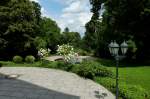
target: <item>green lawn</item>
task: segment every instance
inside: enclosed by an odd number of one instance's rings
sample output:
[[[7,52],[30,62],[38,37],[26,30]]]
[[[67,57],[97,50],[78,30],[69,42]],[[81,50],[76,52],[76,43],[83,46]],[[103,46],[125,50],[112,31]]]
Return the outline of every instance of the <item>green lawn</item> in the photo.
[[[120,63],[119,72],[119,78],[120,78],[119,80],[127,83],[128,84],[139,85],[146,89],[150,94],[150,66],[143,66],[140,64],[132,64],[124,63]],[[101,63],[106,66],[108,66],[108,68],[112,69],[115,74],[116,69],[115,65],[115,61],[107,60],[103,59],[99,59],[101,60],[97,60]]]
[[[143,88],[147,89],[147,92],[148,90],[150,94],[150,66],[142,66],[140,67],[127,67],[119,68],[119,74],[120,80],[125,82],[129,84],[138,85],[142,86]],[[115,67],[112,68],[115,73]]]

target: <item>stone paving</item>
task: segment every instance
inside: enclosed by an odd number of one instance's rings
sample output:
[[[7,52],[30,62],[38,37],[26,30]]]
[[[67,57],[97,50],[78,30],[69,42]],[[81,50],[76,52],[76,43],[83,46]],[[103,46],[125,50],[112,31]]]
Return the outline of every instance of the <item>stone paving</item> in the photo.
[[[63,71],[51,69],[42,68],[30,67],[3,67],[1,68],[0,69],[0,73],[2,74],[0,78],[0,99],[115,99],[115,96],[106,89],[100,85],[90,80],[81,78],[75,74]],[[7,77],[11,75],[18,75],[18,77],[16,78],[9,78]]]

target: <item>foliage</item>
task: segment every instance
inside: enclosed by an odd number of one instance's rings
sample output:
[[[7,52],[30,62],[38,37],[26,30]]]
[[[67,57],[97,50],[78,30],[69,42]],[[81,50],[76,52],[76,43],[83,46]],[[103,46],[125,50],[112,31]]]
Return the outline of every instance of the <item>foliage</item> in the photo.
[[[47,42],[41,37],[36,37],[34,40],[34,44],[39,51],[40,49],[41,48],[46,48],[47,44]]]
[[[91,5],[92,5],[91,11],[93,14],[90,21],[88,23],[87,22],[85,26],[86,30],[84,38],[83,37],[84,47],[87,49],[84,49],[89,51],[92,50],[96,50],[97,46],[99,46],[98,44],[98,40],[101,39],[99,35],[101,34],[101,19],[99,18],[101,14],[100,14],[101,12],[100,11],[102,6],[103,0],[89,0]]]
[[[43,59],[40,61],[40,65],[38,66],[49,68],[60,69],[61,70],[70,71],[73,66],[74,65],[66,63],[62,61],[57,62],[59,61],[51,62],[47,60]]]
[[[89,0],[91,5],[92,5],[91,11],[93,14],[92,19],[96,20],[95,19],[97,20],[99,17],[99,11],[101,8],[101,4],[105,1],[103,0]]]
[[[38,55],[40,58],[47,57],[49,55],[50,51],[50,49],[46,49],[40,48],[39,52],[38,50]]]
[[[71,69],[74,65],[72,64],[67,63],[63,62],[57,62],[57,69],[65,70],[66,71],[70,71]]]
[[[41,34],[39,36],[48,44],[45,46],[51,50],[51,53],[55,53],[57,49],[57,45],[60,44],[60,40],[61,34],[60,33],[60,29],[57,24],[56,22],[49,18],[43,17],[40,22],[41,32]]]
[[[13,58],[13,62],[17,63],[21,63],[23,60],[24,59],[20,56],[14,56]]]
[[[58,51],[57,49],[58,54],[63,56],[65,61],[69,63],[76,63],[77,62],[77,58],[78,54],[77,53],[76,54],[74,49],[73,46],[71,46],[68,44],[64,44],[60,46],[58,44]]]
[[[64,32],[70,32],[69,28],[67,26],[64,30]]]
[[[37,6],[33,4],[34,3],[28,0],[6,0],[8,1],[4,1],[1,5],[0,3],[0,19],[1,23],[0,28],[2,28],[0,31],[1,44],[3,45],[0,52],[2,58],[10,58],[17,54],[18,55],[24,56],[31,53],[31,54],[36,55],[37,51],[34,47],[33,42],[33,40],[36,34],[36,29],[38,29],[38,24],[37,26],[38,21],[37,17],[40,17],[40,14],[35,13],[37,9],[36,8]],[[40,7],[39,5],[39,9],[40,11]]]
[[[80,47],[81,39],[80,34],[77,32],[71,32],[70,33],[69,28],[65,28],[65,29],[61,36],[61,44],[69,44],[75,47]]]
[[[129,40],[127,41],[128,47],[128,54],[127,52],[128,59],[136,59],[137,46],[136,45],[134,41],[133,40]]]
[[[123,84],[119,86],[120,88],[120,96],[124,98],[131,99],[147,99],[149,94],[148,93],[145,89],[140,86],[135,85]]]
[[[83,77],[92,79],[96,76],[105,77],[112,77],[113,75],[112,71],[108,69],[100,64],[96,62],[88,61],[86,61],[82,63],[77,65],[72,68],[72,71]]]
[[[119,96],[124,99],[148,99],[148,92],[140,86],[133,85],[127,84],[123,82],[119,82]],[[101,84],[110,90],[115,93],[116,89],[115,85],[116,87],[115,79],[105,77],[103,78],[97,77],[96,76],[95,81]]]
[[[36,56],[40,48],[50,48],[52,53],[56,52],[57,46],[60,42],[60,38],[61,34],[60,33],[60,29],[57,24],[56,22],[49,18],[41,17],[41,7],[38,3],[28,0],[4,0],[0,2],[0,23],[1,21],[0,28],[1,28],[0,33],[0,47],[1,45],[0,52],[1,56],[0,57],[2,59],[7,59],[5,60],[11,59],[15,55],[19,55],[24,57],[28,55],[32,55]]]
[[[78,51],[78,54],[82,56],[87,56],[91,54],[85,50],[79,48],[74,50],[76,50],[77,53]]]
[[[117,40],[120,44],[124,40],[131,40],[135,43],[136,47],[134,50],[134,53],[132,52],[128,54],[129,60],[134,57],[135,60],[135,58],[141,60],[148,59],[150,55],[150,47],[147,47],[149,40],[150,35],[149,34],[150,31],[148,27],[150,24],[150,18],[149,20],[150,14],[150,9],[149,4],[150,6],[150,1],[148,0],[134,0],[130,1],[124,0],[119,1],[119,0],[114,1],[108,0],[89,0],[92,6],[91,12],[93,13],[93,16],[90,21],[86,24],[86,31],[84,39],[85,43],[90,50],[95,50],[96,57],[97,56],[99,56],[107,58],[111,56],[108,53],[108,44],[109,44],[111,40]],[[103,15],[100,18],[99,15]]]
[[[72,71],[82,77],[89,78],[89,79],[93,79],[95,75],[95,73],[94,69],[90,66],[82,67],[82,65],[76,65],[76,66],[72,68]]]
[[[25,57],[25,62],[30,63],[34,63],[35,61],[35,57],[31,55]]]

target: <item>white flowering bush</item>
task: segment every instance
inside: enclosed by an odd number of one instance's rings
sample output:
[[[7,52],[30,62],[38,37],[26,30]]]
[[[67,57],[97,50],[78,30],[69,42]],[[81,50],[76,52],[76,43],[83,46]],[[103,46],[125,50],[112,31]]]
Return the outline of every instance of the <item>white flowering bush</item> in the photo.
[[[69,63],[76,63],[77,61],[77,57],[78,55],[75,51],[72,45],[71,47],[69,44],[64,44],[60,46],[58,44],[58,51],[57,49],[58,54],[63,56],[65,61]]]
[[[50,49],[44,49],[42,48],[38,51],[38,55],[41,59],[43,57],[47,57],[49,55],[50,51]]]

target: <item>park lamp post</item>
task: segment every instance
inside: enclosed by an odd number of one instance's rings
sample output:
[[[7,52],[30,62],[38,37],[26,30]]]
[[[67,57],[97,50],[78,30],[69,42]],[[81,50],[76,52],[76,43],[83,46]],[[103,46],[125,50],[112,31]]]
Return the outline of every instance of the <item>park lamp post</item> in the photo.
[[[128,48],[128,44],[124,41],[120,46],[116,43],[116,41],[113,42],[113,41],[109,44],[108,48],[109,46],[109,50],[112,56],[114,56],[116,61],[116,99],[120,98],[119,97],[119,93],[118,82],[118,72],[119,60],[124,58],[126,53],[127,53]],[[121,48],[122,55],[119,55],[119,49]]]

